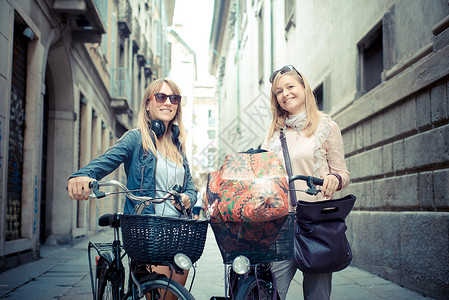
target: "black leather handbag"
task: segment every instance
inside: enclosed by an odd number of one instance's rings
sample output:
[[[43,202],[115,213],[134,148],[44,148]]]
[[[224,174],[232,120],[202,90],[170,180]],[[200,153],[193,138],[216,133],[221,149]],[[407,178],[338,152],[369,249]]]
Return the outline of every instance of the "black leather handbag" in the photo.
[[[345,219],[352,209],[356,200],[355,195],[349,195],[339,199],[315,202],[297,201],[294,186],[290,186],[290,197],[292,206],[296,206],[296,224],[295,229],[294,252],[295,261],[298,269],[306,273],[316,274],[334,272],[342,270],[348,266],[352,260],[352,254],[350,246],[345,233],[347,228],[345,223]],[[291,164],[283,130],[280,135],[287,172],[290,178],[292,174]]]
[[[340,271],[347,267],[352,260],[352,254],[350,246],[345,233],[347,228],[345,223],[345,219],[353,207],[356,199],[355,195],[349,195],[339,199],[315,202],[310,202],[298,201],[296,209],[296,216],[297,226],[295,226],[295,261],[298,269],[306,273],[312,273],[316,274]]]

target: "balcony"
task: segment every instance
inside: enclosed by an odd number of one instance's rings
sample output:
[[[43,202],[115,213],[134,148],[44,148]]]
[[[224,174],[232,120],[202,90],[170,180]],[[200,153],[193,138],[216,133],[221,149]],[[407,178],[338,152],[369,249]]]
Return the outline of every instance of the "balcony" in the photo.
[[[131,83],[128,72],[128,68],[112,68],[111,71],[111,84],[110,88],[111,100],[111,106],[113,109],[114,113],[119,114],[124,114],[128,112],[129,108],[129,103],[131,92]]]
[[[144,70],[145,74],[145,77],[150,80],[154,72],[155,67],[153,64],[153,54],[151,49],[148,49],[148,58],[145,64]]]
[[[70,1],[60,0],[54,0],[52,8],[54,12],[63,16],[64,16],[71,31],[73,40],[78,42],[89,43],[101,43],[101,37],[105,32],[104,26],[96,2],[93,0],[74,0]]]
[[[141,52],[142,52],[144,56],[147,56],[148,50],[148,43],[146,38],[145,35],[141,35],[140,42],[141,47],[139,48],[141,48]]]
[[[145,65],[144,72],[145,78],[146,78],[150,80],[151,80],[152,75],[153,73],[150,66],[149,65]]]
[[[146,62],[145,58],[143,54],[139,53],[138,55],[137,53],[137,62],[139,67],[144,67]]]
[[[141,47],[139,40],[140,40],[140,26],[138,21],[137,18],[133,18],[132,28],[133,28],[132,32],[132,36],[133,54],[136,54]]]
[[[128,0],[123,0],[118,2],[118,29],[121,36],[125,38],[129,37],[129,36],[132,31],[132,10],[130,4]]]
[[[144,35],[141,35],[140,40],[140,46],[141,44],[140,50],[137,55],[137,60],[139,67],[144,67],[146,63],[146,58],[148,50],[147,47],[147,43],[146,39]]]

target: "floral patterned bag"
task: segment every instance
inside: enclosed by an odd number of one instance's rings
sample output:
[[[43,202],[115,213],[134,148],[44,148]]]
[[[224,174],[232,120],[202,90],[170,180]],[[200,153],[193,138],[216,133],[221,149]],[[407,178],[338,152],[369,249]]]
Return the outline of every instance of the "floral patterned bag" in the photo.
[[[250,150],[247,152],[242,152],[228,155],[225,159],[223,166],[218,170],[209,174],[208,182],[207,195],[211,219],[219,219],[225,222],[256,222],[273,220],[288,215],[288,185],[287,174],[281,163],[273,153],[261,150],[255,153]]]
[[[244,152],[231,154],[226,157],[224,163],[220,169],[209,174],[207,189],[207,198],[209,205],[208,211],[210,216],[211,225],[221,250],[226,251],[249,249],[268,248],[276,239],[288,213],[288,179],[287,174],[280,161],[273,153],[262,150],[251,150]]]

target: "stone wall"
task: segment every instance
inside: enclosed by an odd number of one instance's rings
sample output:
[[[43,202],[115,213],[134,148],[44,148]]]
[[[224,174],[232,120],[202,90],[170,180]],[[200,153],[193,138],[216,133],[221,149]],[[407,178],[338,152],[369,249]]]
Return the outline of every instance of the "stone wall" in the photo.
[[[449,82],[447,70],[449,46],[434,53],[396,78],[392,78],[374,93],[366,95],[358,100],[335,118],[337,122],[342,128],[348,167],[352,182],[344,193],[352,193],[358,197],[356,204],[347,221],[348,233],[354,256],[353,264],[406,287],[438,299],[445,299],[449,293],[449,128],[448,120],[449,95]],[[419,83],[414,89],[403,85],[404,81],[412,85]]]

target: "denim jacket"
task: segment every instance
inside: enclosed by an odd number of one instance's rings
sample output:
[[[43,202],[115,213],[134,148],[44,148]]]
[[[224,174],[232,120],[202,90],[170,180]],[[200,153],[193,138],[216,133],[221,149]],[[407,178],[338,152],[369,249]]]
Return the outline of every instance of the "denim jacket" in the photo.
[[[128,131],[111,147],[103,154],[78,171],[71,175],[69,178],[83,176],[87,176],[99,180],[112,172],[123,162],[127,179],[126,185],[129,190],[144,189],[154,190],[135,193],[133,193],[140,196],[142,195],[154,197],[155,193],[156,180],[155,176],[156,172],[157,158],[152,152],[143,150],[141,133],[139,129],[133,129]],[[185,173],[182,192],[189,196],[192,207],[196,202],[197,196],[197,192],[194,185],[187,159],[183,154],[183,164]],[[137,202],[127,198],[125,203],[124,210],[124,214],[131,214]],[[144,214],[154,214],[154,208],[152,204],[143,211]]]

